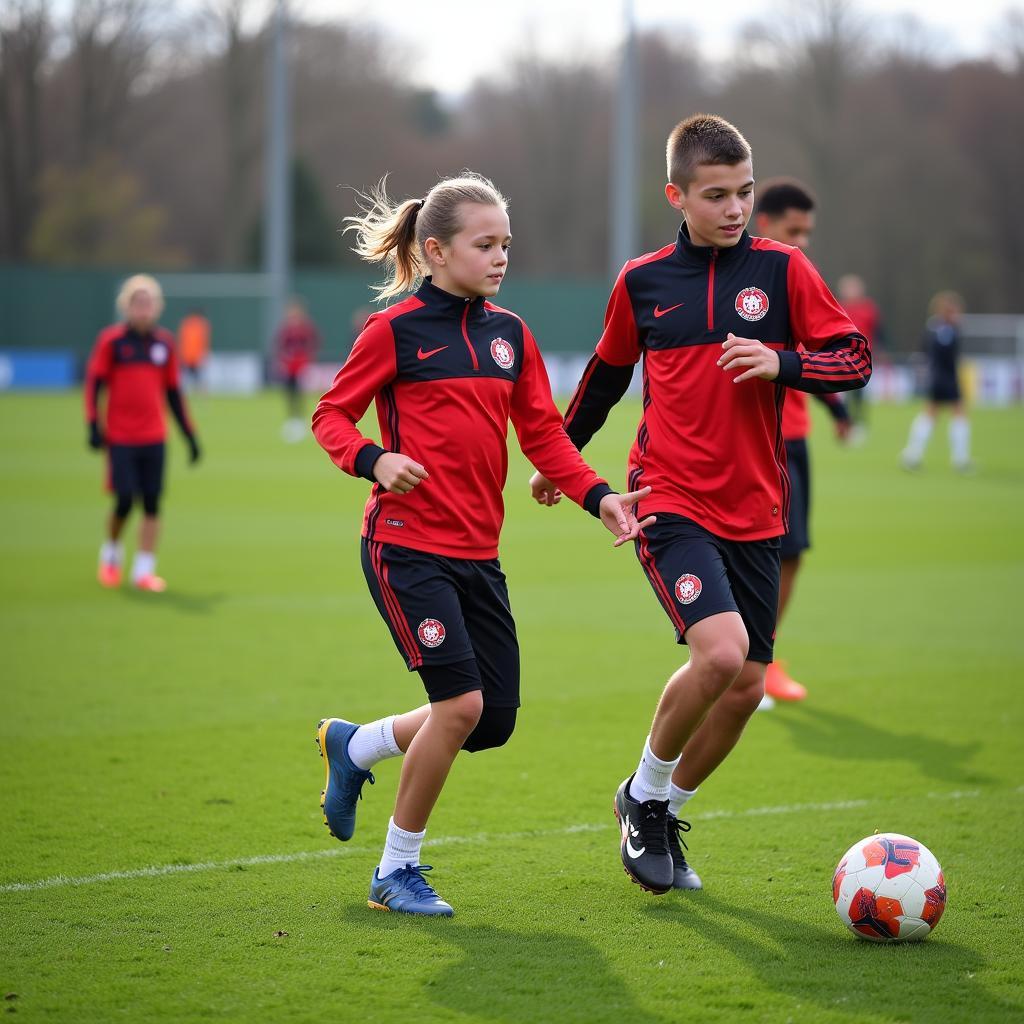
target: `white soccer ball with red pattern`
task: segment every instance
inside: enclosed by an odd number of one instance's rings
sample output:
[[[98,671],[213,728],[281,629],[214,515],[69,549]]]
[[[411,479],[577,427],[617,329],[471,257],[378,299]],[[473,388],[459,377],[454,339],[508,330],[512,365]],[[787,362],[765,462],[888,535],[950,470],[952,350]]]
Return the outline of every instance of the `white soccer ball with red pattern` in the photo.
[[[894,833],[880,833],[865,838],[854,844],[840,860],[833,877],[833,898],[839,918],[858,936],[877,942],[917,941],[925,938],[938,924],[946,905],[946,888],[942,870],[934,855],[921,843],[905,835]]]

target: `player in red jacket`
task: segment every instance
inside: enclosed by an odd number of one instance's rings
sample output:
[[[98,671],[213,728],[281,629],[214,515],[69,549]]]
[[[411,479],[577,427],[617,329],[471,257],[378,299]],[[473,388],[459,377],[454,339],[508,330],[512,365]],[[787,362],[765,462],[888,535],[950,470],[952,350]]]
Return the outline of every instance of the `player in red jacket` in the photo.
[[[308,436],[302,415],[301,400],[301,379],[305,370],[315,359],[320,347],[320,336],[302,301],[294,297],[288,304],[284,318],[275,336],[275,352],[278,374],[284,385],[287,403],[288,417],[282,428],[282,435],[286,441],[297,442]]]
[[[782,415],[782,432],[786,450],[786,463],[791,492],[787,530],[781,540],[780,556],[781,560],[780,591],[777,624],[781,623],[792,594],[804,552],[810,548],[811,469],[808,446],[811,423],[807,395],[797,389],[787,389]],[[758,186],[754,222],[759,236],[807,250],[815,224],[815,201],[807,187],[792,179],[776,179]],[[765,694],[759,709],[771,708],[775,700],[796,701],[806,698],[806,688],[790,677],[783,662],[775,659],[766,667]],[[837,438],[844,443],[850,434],[851,416],[839,395],[825,393],[817,396],[832,415]],[[854,318],[853,323],[871,340]]]
[[[642,525],[629,510],[650,488],[619,496],[585,463],[563,429],[537,344],[523,320],[491,302],[507,270],[510,235],[505,200],[487,179],[469,176],[441,181],[424,198],[392,206],[382,188],[367,197],[367,214],[352,220],[358,239],[357,253],[370,262],[387,262],[394,274],[379,294],[391,298],[409,290],[426,274],[414,294],[371,316],[313,417],[313,433],[340,470],[373,481],[362,527],[362,567],[375,603],[409,669],[419,672],[430,702],[425,707],[360,726],[335,717],[321,721],[317,737],[325,763],[324,818],[333,836],[346,841],[354,833],[356,800],[376,761],[405,753],[394,811],[381,860],[372,875],[368,905],[378,909],[449,917],[453,911],[425,879],[419,856],[427,821],[457,753],[501,746],[512,735],[519,703],[519,650],[505,582],[497,557],[507,465],[507,433],[510,420],[526,457],[616,535],[615,546],[636,538]],[[374,400],[383,445],[364,437],[356,425]]]
[[[85,401],[89,445],[94,449],[108,449],[108,483],[117,501],[108,521],[107,538],[101,547],[98,578],[105,587],[120,586],[123,557],[122,531],[135,498],[141,500],[144,512],[131,577],[137,589],[160,592],[167,586],[156,573],[156,547],[159,531],[159,505],[163,485],[166,429],[163,406],[167,403],[188,443],[192,464],[200,458],[199,445],[180,390],[178,366],[173,335],[156,324],[164,305],[159,282],[146,275],[135,275],[124,282],[116,303],[125,321],[104,329],[99,335],[88,364],[85,385]],[[100,393],[105,386],[108,390],[105,417],[100,416]]]
[[[636,772],[621,784],[615,797],[622,863],[630,877],[652,893],[702,885],[683,855],[679,833],[690,828],[677,817],[686,800],[728,755],[763,696],[766,666],[772,661],[780,575],[779,538],[785,533],[790,494],[780,416],[787,387],[820,394],[864,386],[870,375],[870,349],[800,249],[746,234],[755,195],[751,151],[739,130],[719,117],[697,114],[677,125],[668,138],[668,202],[685,217],[675,243],[626,263],[612,290],[602,336],[564,417],[568,435],[581,448],[605,422],[610,408],[626,393],[636,362],[643,361],[643,412],[629,460],[629,487],[653,486],[653,494],[638,504],[638,516],[658,515],[636,542],[638,560],[691,659],[666,684]],[[538,474],[531,483],[536,500],[550,505],[557,497],[553,483]]]

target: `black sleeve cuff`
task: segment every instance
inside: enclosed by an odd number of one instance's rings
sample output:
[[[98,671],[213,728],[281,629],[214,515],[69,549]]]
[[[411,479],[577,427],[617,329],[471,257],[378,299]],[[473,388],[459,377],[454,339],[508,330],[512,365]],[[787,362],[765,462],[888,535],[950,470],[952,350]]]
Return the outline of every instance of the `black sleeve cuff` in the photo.
[[[376,483],[376,479],[373,473],[373,468],[378,458],[387,452],[387,450],[371,443],[366,445],[357,453],[354,464],[356,475]]]
[[[607,483],[601,482],[592,487],[587,493],[583,502],[583,508],[596,518],[600,518],[600,503],[606,495],[617,493]]]
[[[802,365],[799,354],[794,351],[785,350],[778,352],[780,367],[777,382],[787,386],[793,386],[801,380],[802,374]]]
[[[841,399],[832,403],[828,403],[829,409],[835,422],[850,422],[851,418],[850,413],[845,403]]]

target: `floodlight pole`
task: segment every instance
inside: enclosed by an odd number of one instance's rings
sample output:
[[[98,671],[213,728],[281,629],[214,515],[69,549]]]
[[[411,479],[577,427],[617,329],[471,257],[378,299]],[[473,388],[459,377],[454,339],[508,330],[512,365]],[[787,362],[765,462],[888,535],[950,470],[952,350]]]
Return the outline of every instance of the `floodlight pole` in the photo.
[[[291,216],[290,152],[291,148],[289,80],[288,69],[288,21],[287,0],[276,0],[271,20],[267,67],[267,94],[264,165],[265,182],[263,260],[267,290],[264,342],[266,352],[271,352],[275,333],[282,319],[290,288]]]
[[[609,276],[615,277],[625,262],[638,254],[636,170],[638,100],[637,63],[633,0],[623,0],[624,36],[619,66],[611,140],[612,150],[611,156],[609,266]]]

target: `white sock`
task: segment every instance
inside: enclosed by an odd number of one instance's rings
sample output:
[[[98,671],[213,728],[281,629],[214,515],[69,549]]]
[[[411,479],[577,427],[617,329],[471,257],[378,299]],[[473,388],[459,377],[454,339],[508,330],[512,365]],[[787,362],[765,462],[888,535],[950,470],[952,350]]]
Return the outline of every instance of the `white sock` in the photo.
[[[956,416],[951,419],[949,426],[949,439],[952,461],[955,466],[965,466],[970,460],[970,427],[968,419],[964,416]]]
[[[650,745],[650,735],[646,740],[642,757],[634,777],[629,787],[629,794],[631,798],[641,803],[653,800],[663,801],[668,799],[671,776],[679,760],[679,756],[671,761],[661,761],[652,751]]]
[[[907,459],[913,462],[918,462],[922,460],[934,425],[934,420],[924,412],[920,412],[911,425],[908,441],[904,454]]]
[[[692,791],[683,789],[677,786],[673,783],[670,783],[668,813],[678,818],[681,809],[697,792],[696,788]]]
[[[390,716],[385,718],[360,726],[349,740],[348,749],[349,756],[358,769],[369,770],[375,764],[383,759],[400,756],[403,752],[397,744],[394,734],[394,726],[395,716]]]
[[[132,581],[136,582],[144,576],[155,574],[156,564],[156,556],[154,552],[137,551],[134,557],[132,571]]]
[[[425,830],[418,833],[405,831],[396,825],[393,817],[389,819],[388,831],[384,850],[377,871],[378,877],[383,878],[408,864],[418,865],[422,843],[425,836]]]
[[[100,554],[100,563],[119,566],[122,564],[124,551],[122,542],[118,541],[107,540],[101,545]]]

